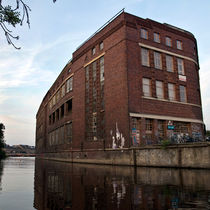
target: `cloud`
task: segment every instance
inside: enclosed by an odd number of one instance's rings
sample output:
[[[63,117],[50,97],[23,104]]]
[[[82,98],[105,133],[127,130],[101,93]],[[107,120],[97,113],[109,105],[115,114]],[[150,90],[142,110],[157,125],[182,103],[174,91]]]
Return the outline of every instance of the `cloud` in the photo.
[[[210,55],[208,55],[205,60],[201,62],[200,67],[200,81],[201,91],[202,99],[203,111],[204,121],[206,125],[207,129],[210,129],[210,90],[209,82],[210,74]]]

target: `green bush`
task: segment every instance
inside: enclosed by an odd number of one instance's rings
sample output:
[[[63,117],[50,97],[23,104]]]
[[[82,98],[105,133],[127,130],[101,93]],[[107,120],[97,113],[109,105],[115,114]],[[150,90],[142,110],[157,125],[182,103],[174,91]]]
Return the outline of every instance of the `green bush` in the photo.
[[[161,143],[162,148],[164,149],[168,148],[166,147],[169,146],[171,143],[171,141],[167,139],[166,140],[162,140]]]

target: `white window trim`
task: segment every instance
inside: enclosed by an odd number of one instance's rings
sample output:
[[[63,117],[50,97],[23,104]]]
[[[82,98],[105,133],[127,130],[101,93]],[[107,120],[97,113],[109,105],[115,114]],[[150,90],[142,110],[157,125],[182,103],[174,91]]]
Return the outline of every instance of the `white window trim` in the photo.
[[[157,51],[168,54],[169,55],[175,56],[181,58],[191,61],[198,65],[197,61],[189,57],[177,54],[178,53],[173,53],[167,50],[163,50],[155,47],[152,47],[152,46],[141,43],[139,43],[139,47],[140,46],[144,48],[150,49],[156,51]]]

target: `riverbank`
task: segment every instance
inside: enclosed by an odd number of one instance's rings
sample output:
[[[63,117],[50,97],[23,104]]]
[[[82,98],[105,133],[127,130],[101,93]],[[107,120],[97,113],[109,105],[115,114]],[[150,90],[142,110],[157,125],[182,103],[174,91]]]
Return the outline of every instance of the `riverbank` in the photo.
[[[183,168],[197,168],[210,169],[210,143],[204,142],[198,142],[200,143],[169,145],[164,147],[160,145],[154,145],[144,146],[136,148],[113,149],[97,150],[76,150],[72,151],[68,150],[57,151],[48,153],[41,154],[37,154],[37,158],[41,158],[67,162],[80,163],[104,164],[113,165],[139,166],[158,167]]]

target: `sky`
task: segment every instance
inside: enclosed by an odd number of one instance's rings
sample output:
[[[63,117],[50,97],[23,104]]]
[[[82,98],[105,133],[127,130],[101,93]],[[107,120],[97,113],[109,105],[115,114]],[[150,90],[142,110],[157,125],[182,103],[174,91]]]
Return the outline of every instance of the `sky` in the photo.
[[[5,135],[6,143],[11,145],[22,144],[35,145],[35,136],[36,114],[40,104],[44,96],[50,87],[66,64],[71,58],[73,53],[80,44],[84,41],[113,16],[123,8],[127,12],[143,18],[149,18],[157,21],[161,23],[167,23],[184,29],[193,33],[197,40],[200,65],[200,80],[203,110],[204,122],[208,130],[210,127],[210,90],[209,86],[210,72],[210,29],[209,25],[210,17],[210,0],[103,0],[79,0],[75,1],[69,0],[59,0],[55,3],[51,0],[24,0],[31,7],[30,18],[30,30],[26,23],[22,26],[14,28],[9,26],[14,35],[19,35],[20,39],[15,42],[16,46],[21,47],[20,51],[7,44],[7,42],[2,31],[0,29],[0,121],[6,126]],[[5,2],[15,2],[15,0],[2,0]]]

